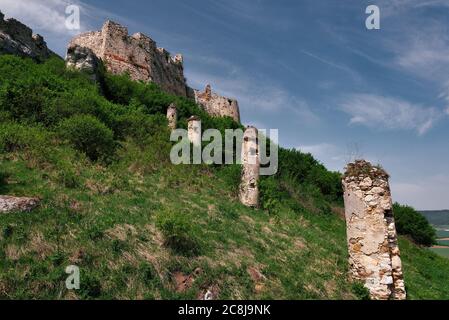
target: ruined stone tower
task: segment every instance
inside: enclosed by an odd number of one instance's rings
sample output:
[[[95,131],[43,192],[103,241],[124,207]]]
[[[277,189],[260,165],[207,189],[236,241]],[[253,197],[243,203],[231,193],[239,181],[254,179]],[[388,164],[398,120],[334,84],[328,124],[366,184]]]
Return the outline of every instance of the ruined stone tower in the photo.
[[[101,59],[105,65],[108,71],[116,74],[129,73],[131,79],[136,80],[149,81],[158,84],[164,91],[181,96],[187,96],[186,84],[183,71],[183,60],[180,54],[171,57],[169,53],[163,48],[158,48],[155,41],[140,32],[129,37],[127,28],[111,21],[107,21],[103,26],[101,31],[90,32],[84,33],[72,39],[69,45],[69,48],[76,46],[85,47],[91,49],[97,57]]]
[[[175,130],[177,126],[177,108],[175,104],[173,103],[169,105],[169,106],[167,109],[167,115],[168,125],[171,130]]]
[[[241,183],[239,189],[239,198],[242,204],[249,207],[258,207],[259,203],[259,191],[258,184],[260,167],[258,141],[258,131],[256,127],[248,126],[244,133],[242,147],[242,170]]]
[[[345,176],[342,181],[344,193],[345,213],[349,256],[350,272],[352,278],[363,281],[369,290],[372,299],[392,299],[401,300],[406,298],[400,255],[392,208],[392,202],[387,173],[382,169],[374,166],[363,160],[358,160],[347,165]]]
[[[201,146],[201,121],[199,117],[195,116],[191,116],[188,120],[188,137],[189,141],[193,144],[194,147],[198,147]]]
[[[239,107],[237,100],[229,98],[224,97],[212,92],[211,86],[208,84],[206,87],[204,93],[194,89],[194,98],[196,103],[200,104],[209,115],[219,117],[229,116],[237,122],[240,122],[240,118]]]

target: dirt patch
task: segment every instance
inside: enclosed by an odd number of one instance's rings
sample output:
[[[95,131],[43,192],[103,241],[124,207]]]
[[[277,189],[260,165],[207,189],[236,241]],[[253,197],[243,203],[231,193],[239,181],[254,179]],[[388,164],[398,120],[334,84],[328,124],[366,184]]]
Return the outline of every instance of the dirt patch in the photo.
[[[176,292],[181,293],[186,291],[191,288],[194,282],[196,277],[200,275],[203,271],[199,268],[196,268],[192,274],[187,275],[181,272],[175,272],[173,275],[173,279],[175,284],[175,288]]]

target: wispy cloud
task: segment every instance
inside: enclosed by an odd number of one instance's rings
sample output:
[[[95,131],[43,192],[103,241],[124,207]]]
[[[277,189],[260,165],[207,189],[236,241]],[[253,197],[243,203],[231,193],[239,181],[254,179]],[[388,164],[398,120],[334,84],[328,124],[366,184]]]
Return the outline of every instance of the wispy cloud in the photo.
[[[299,119],[305,124],[315,124],[320,121],[319,117],[313,112],[309,105],[303,98],[292,94],[280,85],[267,80],[266,78],[255,75],[249,76],[246,72],[236,65],[226,60],[202,55],[192,55],[191,65],[186,70],[186,75],[190,86],[202,89],[206,83],[210,83],[213,90],[224,96],[235,98],[237,99],[242,110],[246,113],[250,113],[257,118],[261,112],[269,114],[285,112]]]
[[[420,210],[432,210],[449,209],[447,201],[449,197],[449,190],[447,187],[447,181],[449,180],[449,176],[440,174],[441,175],[434,175],[423,178],[418,181],[397,181],[393,179],[391,182],[392,194],[395,200],[403,204],[411,205]]]
[[[421,135],[425,133],[438,121],[442,114],[438,109],[431,107],[425,107],[397,98],[383,96],[371,94],[354,94],[346,96],[340,106],[343,111],[351,116],[350,124],[360,124],[372,128],[382,128],[392,130],[398,129],[411,130],[415,130]]]

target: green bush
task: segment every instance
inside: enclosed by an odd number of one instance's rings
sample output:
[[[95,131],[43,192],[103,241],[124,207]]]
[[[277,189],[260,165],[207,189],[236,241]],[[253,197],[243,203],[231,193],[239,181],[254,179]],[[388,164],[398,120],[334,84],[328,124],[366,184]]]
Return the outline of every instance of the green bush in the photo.
[[[95,117],[88,115],[77,115],[73,117],[65,120],[60,123],[58,130],[59,136],[68,141],[78,150],[86,154],[92,161],[101,160],[107,160],[112,157],[116,144],[113,138],[113,132],[104,124]]]
[[[12,152],[24,150],[26,149],[41,150],[50,143],[50,134],[42,128],[19,124],[17,123],[2,123],[0,127],[0,150],[4,152]]]
[[[396,228],[398,233],[404,235],[411,237],[415,243],[426,246],[430,246],[436,243],[436,230],[432,227],[424,216],[413,208],[409,206],[404,205],[400,205],[398,202],[393,205],[393,209],[395,220]]]
[[[181,213],[176,213],[172,211],[163,211],[158,214],[156,218],[156,225],[161,231],[165,239],[165,244],[176,252],[187,256],[199,254],[199,243],[197,238],[194,233],[194,226],[192,221],[185,215]]]

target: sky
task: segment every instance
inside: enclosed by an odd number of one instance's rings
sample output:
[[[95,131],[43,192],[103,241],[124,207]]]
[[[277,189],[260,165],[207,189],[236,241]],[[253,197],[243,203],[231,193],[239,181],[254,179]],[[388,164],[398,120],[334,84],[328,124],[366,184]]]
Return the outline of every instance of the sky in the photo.
[[[201,89],[208,83],[220,94],[238,99],[243,123],[267,129],[279,129],[279,141],[281,146],[311,153],[329,169],[342,172],[346,163],[357,158],[364,158],[385,168],[390,174],[393,200],[423,210],[449,209],[449,0],[275,0],[96,0],[0,0],[0,9],[6,16],[18,19],[43,36],[52,50],[64,57],[68,41],[77,33],[100,29],[104,21],[108,19],[124,24],[131,34],[139,31],[148,35],[173,54],[182,53],[184,57],[185,75],[191,87]],[[81,30],[67,30],[65,8],[72,3],[81,8]],[[380,30],[368,30],[365,25],[367,5],[376,4],[380,10]]]

